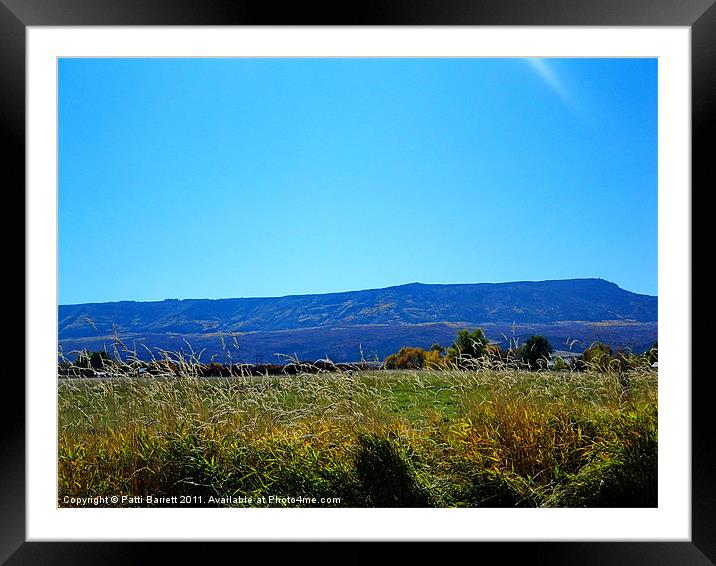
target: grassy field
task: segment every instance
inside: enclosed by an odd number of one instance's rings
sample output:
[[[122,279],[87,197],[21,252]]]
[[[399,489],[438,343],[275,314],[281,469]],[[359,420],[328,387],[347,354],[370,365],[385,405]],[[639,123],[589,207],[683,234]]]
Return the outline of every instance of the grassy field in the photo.
[[[657,373],[642,368],[628,373],[492,371],[390,371],[310,374],[286,377],[197,378],[190,375],[153,378],[61,379],[59,383],[59,506],[88,506],[83,498],[120,496],[119,501],[101,500],[100,506],[227,506],[462,507],[635,507],[657,506]]]

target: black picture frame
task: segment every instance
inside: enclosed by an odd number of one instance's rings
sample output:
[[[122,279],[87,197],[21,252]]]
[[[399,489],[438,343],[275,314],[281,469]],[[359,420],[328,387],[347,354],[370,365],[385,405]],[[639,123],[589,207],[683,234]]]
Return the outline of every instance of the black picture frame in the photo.
[[[521,25],[538,26],[685,26],[691,28],[692,84],[692,196],[696,186],[702,194],[712,185],[710,141],[716,138],[714,123],[716,98],[716,0],[457,0],[368,1],[357,4],[337,3],[287,3],[279,8],[270,2],[209,0],[172,0],[0,0],[0,116],[6,161],[4,196],[18,195],[24,205],[25,159],[25,39],[27,26],[146,25]],[[692,537],[690,542],[513,542],[479,543],[476,556],[485,561],[497,555],[503,564],[519,558],[540,564],[713,564],[716,560],[716,493],[712,441],[714,429],[708,371],[692,379]],[[3,388],[2,456],[0,460],[0,561],[10,564],[136,564],[149,562],[158,553],[172,561],[167,553],[179,555],[183,561],[205,561],[227,550],[227,544],[189,543],[171,545],[155,543],[25,542],[25,431],[24,384],[8,373]],[[315,561],[324,558],[334,562],[341,555],[350,557],[354,562],[365,560],[377,550],[374,544],[356,543],[350,553],[337,548],[314,551],[288,543],[271,548],[271,558],[293,560],[297,552]],[[411,547],[424,554],[424,545],[418,544]]]

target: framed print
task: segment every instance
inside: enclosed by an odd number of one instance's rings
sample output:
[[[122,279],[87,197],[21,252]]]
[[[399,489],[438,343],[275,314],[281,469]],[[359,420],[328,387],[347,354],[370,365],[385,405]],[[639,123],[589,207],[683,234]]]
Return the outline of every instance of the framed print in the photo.
[[[24,185],[26,220],[25,382],[11,382],[9,415],[4,436],[2,557],[10,564],[141,560],[156,541],[183,542],[181,554],[200,556],[209,542],[470,541],[503,556],[530,555],[545,563],[712,563],[716,551],[707,382],[692,373],[691,298],[691,187],[705,185],[714,88],[716,10],[710,1],[546,6],[518,3],[365,6],[347,20],[325,7],[275,12],[249,4],[135,6],[109,1],[92,6],[2,0],[3,116],[15,186]]]

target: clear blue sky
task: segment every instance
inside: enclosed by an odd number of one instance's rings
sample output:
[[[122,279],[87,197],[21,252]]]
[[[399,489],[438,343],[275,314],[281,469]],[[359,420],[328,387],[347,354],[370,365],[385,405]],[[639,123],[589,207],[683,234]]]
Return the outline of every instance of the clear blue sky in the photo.
[[[59,304],[129,300],[271,296],[364,289],[411,283],[463,283],[601,277],[637,293],[657,294],[657,59],[60,59],[59,68]]]

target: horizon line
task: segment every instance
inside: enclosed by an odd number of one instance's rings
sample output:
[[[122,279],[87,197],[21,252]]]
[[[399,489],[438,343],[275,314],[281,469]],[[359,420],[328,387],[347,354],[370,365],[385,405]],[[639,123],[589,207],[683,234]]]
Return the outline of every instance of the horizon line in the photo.
[[[528,280],[468,283],[430,283],[414,282],[363,289],[354,289],[339,291],[331,291],[319,293],[292,293],[283,295],[265,296],[259,296],[219,297],[215,298],[201,297],[170,298],[142,300],[136,299],[125,299],[102,301],[94,301],[71,303],[58,303],[58,307],[66,307],[93,304],[142,303],[160,303],[170,301],[215,301],[245,299],[277,299],[306,296],[320,296],[392,289],[414,285],[435,286],[455,286],[496,285],[527,283],[540,283],[574,281],[602,281],[612,284],[625,291],[639,295],[658,298],[658,294],[638,293],[628,290],[614,282],[600,277],[573,277],[575,278]]]

